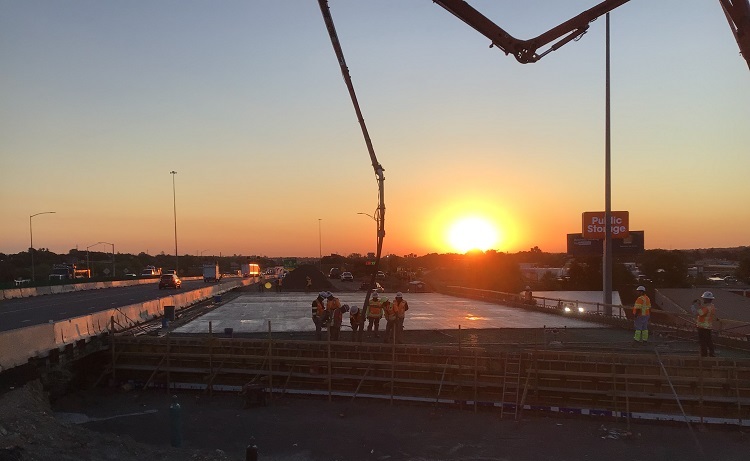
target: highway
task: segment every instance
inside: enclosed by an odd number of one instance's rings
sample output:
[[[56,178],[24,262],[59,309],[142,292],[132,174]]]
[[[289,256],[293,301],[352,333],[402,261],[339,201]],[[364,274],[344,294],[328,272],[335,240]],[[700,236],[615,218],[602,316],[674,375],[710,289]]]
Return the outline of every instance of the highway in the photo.
[[[158,289],[158,283],[123,287],[101,289],[6,300],[0,301],[0,331],[6,331],[54,321],[58,321],[85,315],[101,311],[144,302],[204,287],[206,283],[201,280],[183,280],[182,287],[178,289]]]

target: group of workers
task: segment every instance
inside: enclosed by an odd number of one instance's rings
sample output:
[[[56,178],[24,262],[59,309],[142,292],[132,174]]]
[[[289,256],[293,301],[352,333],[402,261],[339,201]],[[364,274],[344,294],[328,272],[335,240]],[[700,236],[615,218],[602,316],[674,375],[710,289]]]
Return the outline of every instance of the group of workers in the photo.
[[[346,304],[342,305],[339,299],[330,292],[319,292],[316,299],[312,302],[311,311],[312,317],[316,330],[316,338],[321,341],[323,328],[328,328],[331,341],[338,341],[340,337],[341,326],[343,322],[343,314],[348,312],[352,333],[351,341],[361,342],[363,338],[365,321],[367,321],[367,331],[369,337],[380,338],[379,334],[380,320],[384,318],[386,322],[384,342],[390,342],[403,343],[403,329],[406,312],[409,307],[401,292],[396,293],[393,303],[386,297],[381,299],[377,291],[373,294],[366,306],[360,307]]]
[[[691,306],[691,311],[696,317],[696,324],[701,356],[706,357],[706,356],[715,357],[715,351],[712,338],[712,331],[714,322],[719,320],[716,314],[716,308],[714,304],[714,295],[711,291],[706,291],[702,294],[700,299],[695,299]],[[650,299],[646,294],[646,288],[642,286],[637,287],[638,297],[633,305],[634,325],[635,329],[634,340],[638,343],[647,343],[649,335],[648,326],[650,317],[651,303]]]

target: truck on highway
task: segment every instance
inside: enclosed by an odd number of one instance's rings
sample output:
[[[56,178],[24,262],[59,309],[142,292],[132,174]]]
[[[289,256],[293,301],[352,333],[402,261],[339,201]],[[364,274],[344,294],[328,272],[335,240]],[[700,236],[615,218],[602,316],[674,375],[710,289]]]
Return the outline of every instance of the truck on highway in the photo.
[[[217,282],[220,280],[221,276],[218,263],[213,263],[211,264],[203,264],[203,278],[205,283],[212,282]]]
[[[154,266],[146,266],[143,270],[141,274],[142,277],[157,276],[163,275],[162,274],[162,270],[161,268],[157,268]]]
[[[64,280],[69,280],[85,278],[90,278],[90,269],[78,269],[75,264],[70,264],[64,263],[62,264],[53,264],[51,272],[49,276],[49,280],[59,281]]]
[[[243,263],[241,266],[241,275],[244,277],[256,277],[260,275],[260,268],[258,264],[247,263]]]

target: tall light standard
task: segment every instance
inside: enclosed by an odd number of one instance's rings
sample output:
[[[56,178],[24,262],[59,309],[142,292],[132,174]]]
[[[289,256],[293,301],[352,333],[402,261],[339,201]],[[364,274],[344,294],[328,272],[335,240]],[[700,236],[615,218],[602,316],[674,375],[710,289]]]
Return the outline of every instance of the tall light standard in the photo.
[[[89,272],[89,278],[91,278],[92,273],[90,269],[89,252],[89,248],[93,247],[101,243],[102,242],[97,242],[97,243],[87,246],[86,249],[87,254],[86,255],[87,269]]]
[[[46,214],[53,214],[57,212],[51,211],[43,212],[34,214],[29,216],[30,232],[30,249],[29,249],[31,257],[32,279],[32,283],[36,282],[35,281],[35,275],[34,256],[33,237],[32,222],[32,218],[39,215]]]
[[[377,250],[378,230],[379,228],[378,218],[374,215],[371,215],[367,213],[361,212],[356,213],[359,215],[364,215],[369,217],[375,221],[376,225],[376,252]]]
[[[176,212],[176,203],[175,180],[175,175],[178,173],[175,171],[169,171],[172,176],[173,184],[173,200],[174,222],[174,229],[175,251],[175,273],[178,274],[178,260],[177,239],[177,235]]]
[[[323,271],[322,270],[322,237],[321,224],[322,218],[318,218],[319,224],[319,270]]]
[[[105,242],[102,242],[104,241],[98,243],[103,244],[111,245],[112,247],[112,276],[114,279],[116,275],[115,268],[115,247],[113,243]]]
[[[205,250],[201,250],[199,253],[199,257],[203,258],[202,257],[204,252],[209,251],[208,249],[203,249]]]

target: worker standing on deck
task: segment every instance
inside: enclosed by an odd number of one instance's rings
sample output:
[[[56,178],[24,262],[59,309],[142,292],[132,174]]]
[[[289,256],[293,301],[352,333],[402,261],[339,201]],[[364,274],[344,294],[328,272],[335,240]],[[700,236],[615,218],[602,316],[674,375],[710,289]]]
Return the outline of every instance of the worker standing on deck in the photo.
[[[341,304],[338,298],[334,296],[331,292],[326,292],[326,298],[327,296],[326,305],[327,317],[331,323],[331,327],[329,331],[331,335],[331,340],[338,340],[338,331],[334,331],[334,328],[338,327],[339,331],[341,324]],[[336,325],[336,317],[338,314],[338,325]]]
[[[374,326],[374,337],[379,338],[378,332],[379,328],[379,322],[383,315],[381,303],[377,292],[373,293],[373,294],[367,307],[366,316],[368,320],[368,327],[367,325],[368,337]]]
[[[719,320],[716,314],[716,310],[713,303],[714,299],[714,295],[709,291],[705,291],[701,297],[701,303],[694,303],[693,308],[694,313],[697,314],[696,324],[698,332],[701,356],[703,357],[707,356],[714,357],[715,353],[712,338],[712,330],[714,320]]]
[[[384,298],[381,303],[383,311],[383,315],[386,321],[386,330],[384,340],[385,343],[389,343],[394,341],[394,335],[396,320],[396,315],[393,309],[393,304],[387,299],[389,298]]]
[[[651,305],[650,298],[645,293],[646,290],[644,286],[639,286],[637,289],[639,295],[635,302],[633,309],[635,331],[634,338],[635,342],[648,342],[648,321],[649,323]]]
[[[352,329],[352,342],[361,342],[364,325],[364,312],[359,307],[355,306],[351,306],[349,311],[350,315],[350,322]]]
[[[403,329],[405,317],[405,312],[409,309],[408,302],[404,300],[401,292],[397,292],[393,305],[393,310],[396,316],[395,333],[396,337],[395,338],[397,343],[402,343],[403,337]]]
[[[324,292],[320,292],[317,297],[312,303],[312,318],[316,328],[316,340],[322,340],[322,335],[321,331],[323,326],[326,312],[324,301],[325,301],[326,293]]]

